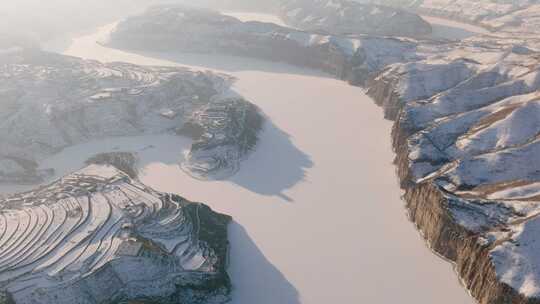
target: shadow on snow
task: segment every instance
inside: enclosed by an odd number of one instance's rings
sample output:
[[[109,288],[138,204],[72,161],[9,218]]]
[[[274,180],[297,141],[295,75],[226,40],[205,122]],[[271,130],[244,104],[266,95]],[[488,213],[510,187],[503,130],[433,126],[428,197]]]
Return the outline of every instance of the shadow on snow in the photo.
[[[283,304],[300,304],[299,295],[297,290],[284,276],[264,255],[245,230],[240,224],[234,222],[229,225],[229,237],[232,244],[231,261],[231,265],[229,273],[233,281],[232,303]]]

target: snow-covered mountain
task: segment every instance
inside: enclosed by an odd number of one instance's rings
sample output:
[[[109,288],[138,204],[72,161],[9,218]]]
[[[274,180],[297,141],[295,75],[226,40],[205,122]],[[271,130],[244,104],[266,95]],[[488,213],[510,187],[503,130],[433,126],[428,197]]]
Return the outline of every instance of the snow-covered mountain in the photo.
[[[540,2],[536,0],[510,0],[506,1],[492,0],[358,0],[356,1],[367,3],[374,3],[393,6],[414,11],[418,13],[443,17],[466,22],[478,24],[497,31],[503,30],[507,31],[528,32],[534,32],[538,30],[540,23]]]
[[[398,8],[368,3],[360,3],[349,0],[283,0],[281,4],[279,15],[288,25],[305,30],[320,31],[335,34],[364,34],[394,36],[405,36],[416,37],[429,35],[432,31],[431,25],[415,14]]]

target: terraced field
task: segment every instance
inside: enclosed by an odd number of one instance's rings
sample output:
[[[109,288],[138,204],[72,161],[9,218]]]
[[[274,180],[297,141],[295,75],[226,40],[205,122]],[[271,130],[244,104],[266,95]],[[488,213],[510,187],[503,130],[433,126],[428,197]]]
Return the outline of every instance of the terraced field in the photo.
[[[0,202],[0,288],[6,291],[15,303],[97,303],[118,298],[134,299],[154,296],[163,298],[174,293],[176,289],[175,285],[183,282],[204,285],[205,281],[198,277],[222,275],[224,260],[207,242],[199,240],[199,205],[190,203],[179,197],[156,192],[129,177],[115,168],[108,166],[91,165],[35,191],[14,195]]]

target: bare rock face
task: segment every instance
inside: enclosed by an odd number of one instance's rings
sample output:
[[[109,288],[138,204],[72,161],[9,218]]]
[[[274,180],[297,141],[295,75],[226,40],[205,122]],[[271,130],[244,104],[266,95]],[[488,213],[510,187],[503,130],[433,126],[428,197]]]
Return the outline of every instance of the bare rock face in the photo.
[[[41,160],[69,146],[93,140],[116,136],[127,136],[173,132],[192,119],[193,115],[208,108],[217,108],[229,105],[229,101],[221,99],[221,94],[228,90],[232,80],[229,76],[203,72],[194,72],[184,68],[144,67],[122,63],[102,63],[32,50],[19,49],[0,54],[0,97],[3,103],[0,113],[0,141],[0,182],[35,183],[50,175],[50,171],[38,169]],[[250,150],[236,145],[234,135],[225,131],[244,121],[237,121],[227,115],[210,116],[201,123],[212,125],[219,124],[222,128],[207,127],[206,132],[211,136],[228,138],[229,149],[238,151],[234,157],[223,162],[237,168],[241,159]],[[208,171],[206,175],[226,176],[226,172],[235,171],[223,166]],[[255,107],[248,107],[249,102],[239,98],[234,106],[252,109],[254,116],[260,115]],[[228,155],[216,155],[217,159]]]
[[[138,175],[137,163],[138,161],[136,153],[128,152],[106,152],[104,153],[100,153],[91,157],[87,160],[85,162],[86,165],[93,165],[112,166],[127,174],[130,178],[137,179]]]
[[[423,60],[407,63],[398,63],[387,67],[367,82],[369,92],[386,110],[388,117],[396,120],[393,133],[394,146],[397,154],[396,162],[412,218],[435,251],[456,262],[456,268],[466,286],[480,303],[539,303],[540,274],[536,270],[540,264],[536,244],[537,218],[540,206],[540,165],[539,152],[540,82],[539,55],[533,48],[522,47],[525,42],[510,38],[484,38],[480,37],[448,47],[444,43]],[[529,41],[534,48],[537,42]]]
[[[281,0],[280,17],[291,26],[305,30],[316,31],[322,31],[328,33],[341,35],[346,34],[367,34],[372,35],[417,37],[429,35],[432,31],[431,25],[417,15],[398,8],[368,3],[361,3],[349,0]]]
[[[5,298],[5,303],[24,304],[29,303],[59,304],[86,303],[126,303],[132,301],[143,301],[165,303],[221,303],[229,300],[230,284],[226,269],[228,247],[227,228],[230,217],[215,213],[204,205],[190,202],[178,196],[154,191],[115,168],[111,166],[90,165],[51,184],[32,191],[11,196],[0,201],[0,289]]]

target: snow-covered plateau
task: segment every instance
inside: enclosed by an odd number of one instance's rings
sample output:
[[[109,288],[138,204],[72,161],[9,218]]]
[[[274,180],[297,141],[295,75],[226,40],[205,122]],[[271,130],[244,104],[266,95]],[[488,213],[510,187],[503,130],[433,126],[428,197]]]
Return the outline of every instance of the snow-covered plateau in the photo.
[[[145,52],[168,50],[229,54],[277,60],[322,70],[353,84],[362,86],[385,110],[386,117],[395,121],[393,139],[399,175],[411,217],[435,251],[454,262],[458,273],[473,296],[482,304],[503,303],[537,303],[540,299],[540,255],[536,244],[540,210],[540,69],[540,40],[525,29],[518,33],[498,32],[487,35],[478,35],[462,41],[349,35],[303,31],[266,23],[246,22],[214,12],[176,7],[157,7],[140,16],[123,21],[112,34],[108,45]],[[501,16],[515,15],[520,7],[529,13],[534,13],[533,2],[522,1]],[[492,9],[486,2],[474,2],[482,8]],[[327,7],[340,1],[328,1]],[[494,3],[497,7],[511,4]],[[153,35],[157,28],[160,35]]]

